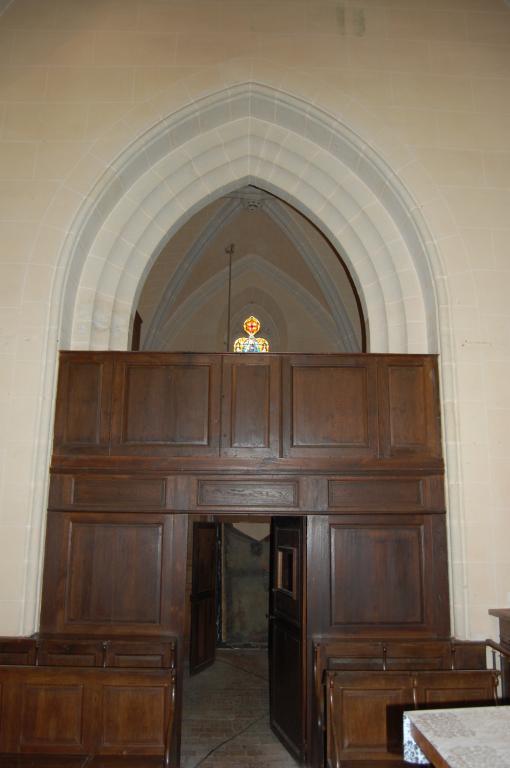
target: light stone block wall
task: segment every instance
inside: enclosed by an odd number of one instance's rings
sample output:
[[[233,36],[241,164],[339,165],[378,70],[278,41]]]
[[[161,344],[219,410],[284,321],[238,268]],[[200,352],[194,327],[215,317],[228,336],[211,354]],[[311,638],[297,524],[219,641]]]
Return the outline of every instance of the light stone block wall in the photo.
[[[36,625],[48,451],[39,431],[51,408],[51,399],[43,389],[55,345],[60,311],[72,313],[72,307],[55,307],[53,290],[63,272],[57,258],[82,200],[119,152],[140,130],[159,119],[157,93],[170,90],[177,108],[199,80],[202,89],[215,66],[231,73],[250,71],[255,81],[277,68],[299,96],[338,104],[338,117],[346,122],[359,106],[372,116],[365,129],[376,147],[381,130],[401,141],[413,160],[404,175],[419,208],[428,204],[428,187],[420,188],[423,167],[445,204],[429,211],[429,223],[442,255],[453,326],[454,352],[441,364],[457,368],[457,400],[445,399],[445,421],[457,423],[461,444],[447,451],[448,475],[462,545],[452,564],[458,632],[475,638],[497,633],[486,609],[510,605],[510,407],[508,399],[510,357],[510,10],[503,0],[259,0],[15,0],[0,14],[0,634],[31,632]],[[93,144],[114,126],[108,141]],[[79,274],[68,276],[78,285]]]

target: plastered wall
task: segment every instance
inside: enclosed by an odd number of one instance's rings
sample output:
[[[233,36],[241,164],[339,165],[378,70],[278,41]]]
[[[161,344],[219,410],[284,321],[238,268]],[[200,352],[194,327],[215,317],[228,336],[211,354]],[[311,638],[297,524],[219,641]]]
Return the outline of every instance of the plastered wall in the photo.
[[[444,265],[443,283],[449,300],[437,313],[447,312],[452,325],[453,350],[441,364],[456,369],[456,398],[445,398],[445,423],[458,426],[459,444],[447,452],[450,502],[458,539],[452,564],[456,630],[473,638],[496,633],[486,609],[510,605],[510,500],[508,388],[510,357],[510,10],[503,0],[362,0],[358,2],[218,0],[13,0],[0,18],[0,634],[31,632],[36,626],[48,453],[48,423],[52,397],[43,385],[54,362],[61,311],[71,311],[55,304],[55,287],[66,269],[59,258],[82,201],[119,152],[162,115],[154,105],[163,89],[178,107],[199,81],[204,89],[213,69],[263,82],[279,73],[280,85],[309,100],[326,101],[345,124],[360,106],[366,115],[365,134],[376,146],[383,130],[406,148],[423,173],[407,175],[407,187],[418,208],[428,207],[431,184],[442,204],[434,207],[428,223]],[[392,157],[386,159],[391,174]]]

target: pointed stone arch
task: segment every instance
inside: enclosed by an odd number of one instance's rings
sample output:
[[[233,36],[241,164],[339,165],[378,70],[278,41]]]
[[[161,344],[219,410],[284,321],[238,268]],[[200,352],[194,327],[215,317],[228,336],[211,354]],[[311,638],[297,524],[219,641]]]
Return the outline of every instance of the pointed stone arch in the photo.
[[[284,199],[308,217],[325,233],[347,264],[360,295],[370,329],[371,351],[421,352],[438,350],[437,301],[430,266],[430,238],[418,207],[397,175],[385,164],[381,157],[348,127],[293,96],[260,85],[246,84],[215,93],[163,120],[130,145],[97,186],[93,199],[83,208],[73,241],[68,244],[73,280],[65,285],[66,303],[73,308],[72,317],[67,316],[61,331],[64,344],[73,348],[120,349],[127,347],[133,308],[145,276],[169,238],[197,210],[221,195],[248,184],[259,186]]]
[[[369,112],[344,94],[323,93],[317,105],[315,91],[300,74],[264,68],[264,84],[232,75],[232,70],[209,72],[199,81],[174,88],[136,109],[84,156],[50,203],[41,232],[40,249],[58,244],[59,255],[53,291],[32,498],[33,533],[29,557],[35,565],[27,585],[25,627],[34,627],[40,584],[44,507],[57,347],[81,349],[127,349],[131,319],[146,275],[168,239],[198,209],[223,194],[249,184],[260,186],[291,204],[318,226],[345,260],[358,291],[369,330],[371,352],[442,352],[441,375],[446,457],[449,473],[450,541],[455,629],[459,636],[468,632],[464,558],[461,462],[455,413],[456,385],[447,276],[441,258],[441,248],[456,248],[461,241],[447,206],[419,163]],[[253,76],[254,66],[237,67]]]

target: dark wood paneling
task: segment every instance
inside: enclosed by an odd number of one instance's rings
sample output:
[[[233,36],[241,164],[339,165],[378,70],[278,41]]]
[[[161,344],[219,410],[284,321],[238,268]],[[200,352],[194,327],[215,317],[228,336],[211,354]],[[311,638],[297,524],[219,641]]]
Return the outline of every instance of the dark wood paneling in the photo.
[[[380,424],[382,453],[385,457],[400,458],[438,459],[441,455],[441,442],[437,372],[434,358],[418,356],[404,356],[391,358],[380,358],[378,362],[379,380]]]
[[[136,623],[160,624],[163,524],[76,521],[72,523],[69,532],[69,557],[68,566],[70,575],[66,603],[66,621],[81,623],[91,622]]]
[[[34,665],[36,657],[36,643],[35,639],[29,638],[0,637],[0,665]]]
[[[193,529],[191,612],[190,655],[190,673],[193,674],[214,662],[216,645],[216,599],[218,531],[216,523],[200,522],[193,522]]]
[[[78,641],[58,639],[52,639],[46,638],[38,641],[38,663],[42,666],[98,667],[103,665],[104,651],[102,642],[91,640],[78,640]]]
[[[95,353],[61,353],[58,383],[55,420],[54,454],[71,454],[88,453],[103,454],[108,453],[110,434],[110,419],[112,388],[113,357]]]
[[[135,357],[126,354],[117,356],[114,383],[114,401],[112,421],[112,454],[182,456],[191,455],[204,456],[217,456],[219,451],[219,421],[221,357],[210,355],[161,355],[139,354]]]
[[[170,642],[144,641],[132,641],[110,640],[107,644],[105,661],[106,667],[129,668],[174,668],[176,664],[175,651],[175,644]]]
[[[37,667],[0,667],[0,689],[3,694],[0,716],[0,751],[11,753],[114,755],[145,754],[163,756],[170,748],[169,742],[174,717],[175,673],[171,670],[122,670]]]
[[[40,749],[60,751],[85,752],[84,733],[84,686],[80,683],[71,684],[39,683],[34,681],[22,684],[21,691],[22,703],[21,707],[22,715],[20,734],[20,745],[27,751]]]
[[[262,480],[198,480],[198,498],[197,507],[255,507],[278,508],[296,508],[298,504],[298,481],[289,482]]]
[[[347,458],[355,455],[364,459],[377,456],[377,400],[375,360],[369,357],[329,356],[290,356],[283,361],[283,423],[284,455],[290,457],[324,457]]]
[[[406,525],[396,523],[392,525],[375,523],[369,524],[358,523],[353,525],[343,523],[331,526],[331,625],[424,625],[424,569],[424,528],[422,524]]]
[[[111,683],[102,687],[102,725],[99,752],[120,754],[127,748],[134,750],[144,748],[163,753],[166,738],[165,727],[165,716],[167,692],[163,686],[127,686],[123,680],[119,683]]]
[[[41,620],[41,632],[109,634],[178,634],[181,629],[184,596],[185,564],[182,554],[185,550],[186,516],[171,515],[102,513],[49,512]]]
[[[481,702],[490,703],[494,701],[495,677],[490,671],[467,672],[461,671],[442,671],[438,672],[414,671],[409,673],[389,672],[326,672],[327,714],[327,752],[329,765],[343,765],[348,759],[384,761],[402,754],[402,714],[405,709],[421,708],[430,705],[450,705],[454,702]]]
[[[247,456],[252,458],[259,457],[278,456],[280,452],[280,404],[281,400],[280,381],[280,358],[275,356],[239,355],[231,355],[223,357],[222,436],[221,455],[234,457]]]
[[[309,584],[309,605],[314,605],[314,631],[326,635],[373,637],[444,637],[449,635],[449,620],[446,536],[444,514],[418,514],[378,515],[363,514],[330,516],[329,521],[312,518],[310,527],[309,557],[313,563],[321,562],[322,567],[314,572]]]
[[[167,479],[163,477],[148,477],[132,476],[124,474],[114,475],[92,475],[85,472],[71,475],[57,474],[51,476],[49,504],[49,509],[63,509],[112,510],[125,511],[130,509],[143,510],[165,509],[167,505]]]
[[[329,505],[331,509],[390,512],[395,511],[444,511],[443,476],[434,476],[410,477],[344,477],[329,481]]]
[[[269,662],[270,666],[270,724],[280,739],[300,761],[306,757],[307,682],[306,649],[306,588],[305,584],[306,564],[306,522],[304,518],[273,518],[271,522],[270,571]]]

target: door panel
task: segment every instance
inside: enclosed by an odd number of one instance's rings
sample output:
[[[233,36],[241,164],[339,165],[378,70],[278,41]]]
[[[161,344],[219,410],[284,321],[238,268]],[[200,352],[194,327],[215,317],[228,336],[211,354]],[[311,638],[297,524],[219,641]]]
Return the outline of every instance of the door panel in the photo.
[[[292,754],[300,760],[305,759],[305,715],[306,709],[304,629],[305,625],[304,606],[304,580],[305,576],[304,555],[305,527],[307,521],[303,518],[272,518],[271,527],[271,598],[269,632],[270,689],[270,717],[271,727]]]
[[[190,673],[194,674],[215,661],[216,635],[216,580],[217,558],[217,527],[215,523],[207,523],[199,522],[193,524],[192,586],[191,601],[190,667]]]

